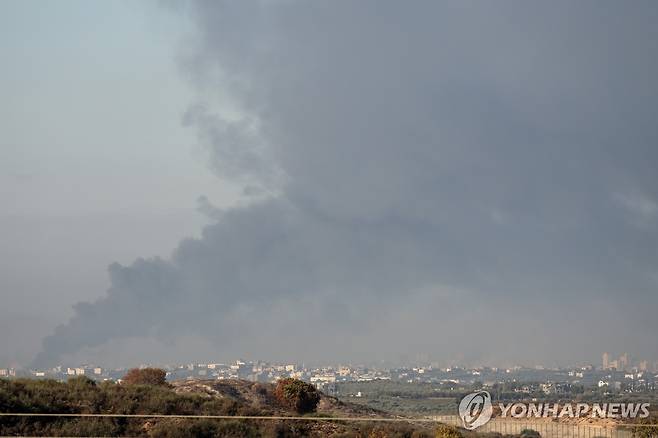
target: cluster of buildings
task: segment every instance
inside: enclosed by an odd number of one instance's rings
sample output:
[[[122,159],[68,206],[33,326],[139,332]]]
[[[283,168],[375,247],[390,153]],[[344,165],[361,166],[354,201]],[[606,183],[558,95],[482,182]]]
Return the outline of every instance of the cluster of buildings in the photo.
[[[568,393],[579,387],[598,387],[605,391],[655,391],[658,378],[658,363],[650,370],[647,361],[631,362],[627,353],[611,361],[609,353],[604,353],[602,367],[586,366],[574,368],[547,369],[542,367],[528,368],[524,367],[506,368],[484,367],[475,368],[455,367],[443,368],[435,365],[393,368],[379,368],[350,365],[312,367],[291,363],[276,363],[238,360],[232,363],[194,363],[164,366],[169,380],[193,379],[241,379],[259,382],[275,382],[282,378],[292,377],[309,382],[327,394],[336,394],[336,385],[344,382],[391,381],[410,383],[438,383],[444,388],[462,388],[471,385],[482,385],[486,387],[503,384],[510,386],[514,392],[554,394]],[[119,381],[128,370],[124,368],[110,369],[89,365],[72,367],[60,366],[45,370],[0,369],[0,378],[26,377],[64,380],[77,376],[86,376],[93,379]]]
[[[107,377],[107,380],[113,380],[107,373],[109,371],[99,367],[82,365],[84,366],[74,367],[75,368],[58,366],[47,370],[31,370],[12,368],[0,368],[0,378],[19,377],[53,378],[62,380],[69,377],[80,376],[85,376],[95,378]],[[122,370],[114,370],[114,375],[115,375]]]
[[[633,360],[628,353],[624,353],[614,360],[609,352],[604,352],[602,355],[602,370],[629,371],[644,371],[644,372],[652,370],[654,371],[658,370],[658,361],[651,366],[647,360]]]
[[[355,381],[386,380],[391,378],[390,373],[385,370],[376,370],[358,366],[330,366],[314,368],[308,368],[303,365],[293,364],[279,364],[260,361],[252,362],[239,360],[232,364],[212,363],[189,364],[166,368],[168,379],[172,380],[196,378],[205,379],[243,379],[258,382],[271,383],[283,378],[294,378],[310,382],[325,393],[334,394],[336,390],[336,383],[342,382]]]
[[[315,368],[307,368],[303,365],[293,364],[279,364],[260,361],[248,361],[238,360],[233,363],[192,363],[177,365],[168,365],[160,367],[167,370],[167,380],[196,379],[242,379],[251,381],[272,383],[282,378],[295,378],[312,383],[319,389],[329,394],[335,393],[335,386],[338,382],[384,380],[391,379],[391,373],[385,370],[377,370],[359,366],[331,366]],[[58,366],[47,370],[6,369],[0,369],[0,378],[20,377],[41,378],[48,378],[62,380],[78,376],[84,376],[97,380],[106,380],[119,381],[128,372],[127,368],[109,369],[91,365],[82,365],[74,367]]]

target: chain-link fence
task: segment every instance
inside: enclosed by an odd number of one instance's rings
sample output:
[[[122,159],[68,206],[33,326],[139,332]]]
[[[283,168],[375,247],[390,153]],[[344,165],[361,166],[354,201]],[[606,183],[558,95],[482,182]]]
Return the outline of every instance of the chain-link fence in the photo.
[[[532,431],[536,432],[543,438],[629,438],[634,437],[634,431],[644,431],[644,434],[637,433],[643,437],[658,436],[655,428],[648,428],[644,425],[621,425],[609,423],[591,424],[573,424],[555,421],[528,421],[499,418],[494,418],[486,424],[477,428],[474,432],[483,433],[495,433],[505,435],[516,435],[523,434],[529,437],[535,435]],[[461,419],[456,416],[431,416],[435,420],[447,424],[462,427]]]

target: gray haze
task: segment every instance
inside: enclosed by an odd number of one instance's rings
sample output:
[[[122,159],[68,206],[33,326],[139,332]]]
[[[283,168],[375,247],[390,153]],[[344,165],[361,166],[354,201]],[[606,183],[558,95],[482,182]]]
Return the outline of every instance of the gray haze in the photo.
[[[470,363],[572,363],[597,360],[602,350],[623,351],[655,359],[658,348],[658,133],[658,5],[653,2],[391,2],[195,1],[172,12],[193,25],[177,55],[183,76],[201,97],[182,110],[184,126],[196,134],[218,179],[242,186],[245,201],[232,207],[215,207],[212,198],[199,198],[199,209],[214,222],[203,229],[201,238],[182,240],[171,257],[140,259],[129,265],[112,264],[109,269],[111,286],[103,298],[75,304],[75,315],[46,338],[35,363],[48,366],[68,357],[98,358],[102,350],[144,339],[143,360],[149,361],[147,346],[154,342],[171,347],[168,357],[183,360],[187,348],[206,357],[230,358],[236,356],[307,361],[399,361],[423,355],[437,361],[461,360]]]

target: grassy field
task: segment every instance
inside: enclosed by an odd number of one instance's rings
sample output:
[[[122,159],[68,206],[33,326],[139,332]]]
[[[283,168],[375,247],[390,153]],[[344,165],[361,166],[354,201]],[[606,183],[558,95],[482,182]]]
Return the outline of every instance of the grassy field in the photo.
[[[456,413],[459,399],[462,394],[448,395],[436,385],[430,384],[383,381],[373,381],[371,382],[354,382],[337,384],[338,398],[342,400],[364,405],[370,407],[400,414],[441,415],[451,415]],[[361,397],[357,396],[360,391]]]

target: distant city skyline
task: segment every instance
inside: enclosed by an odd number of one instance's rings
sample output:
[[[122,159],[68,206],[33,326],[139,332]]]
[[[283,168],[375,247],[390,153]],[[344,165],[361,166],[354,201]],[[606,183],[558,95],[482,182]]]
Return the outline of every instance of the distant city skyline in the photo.
[[[658,372],[658,361],[649,361],[642,356],[634,357],[622,352],[616,359],[610,359],[614,356],[607,351],[602,353],[599,366],[595,362],[575,363],[559,366],[549,366],[538,363],[532,364],[516,363],[504,366],[493,364],[468,364],[453,360],[438,361],[429,359],[427,355],[419,354],[416,359],[395,363],[391,361],[367,362],[334,361],[326,362],[312,362],[307,365],[312,368],[339,368],[344,366],[360,368],[365,367],[371,367],[377,369],[385,369],[417,367],[426,367],[437,369],[482,369],[507,370],[516,369],[557,370],[584,369],[606,371],[619,371]],[[83,362],[75,364],[70,362],[64,362],[54,367],[48,368],[28,368],[16,365],[12,366],[0,363],[0,377],[7,374],[9,369],[17,369],[33,372],[58,370],[62,372],[67,368],[72,375],[85,374],[70,371],[85,369],[89,370],[100,369],[106,370],[111,369],[123,370],[135,367],[148,367],[152,366],[168,368],[185,367],[206,367],[206,365],[249,364],[266,364],[276,366],[293,367],[306,367],[305,362],[300,362],[293,360],[284,360],[280,361],[242,357],[237,359],[223,360],[201,360],[190,358],[183,360],[168,362],[153,362],[131,363],[119,365],[110,365],[97,362]]]
[[[630,369],[618,369],[605,362],[600,368],[590,365],[558,368],[514,366],[509,368],[452,366],[444,367],[434,363],[399,366],[353,364],[349,363],[316,365],[310,366],[289,361],[279,362],[238,359],[225,362],[190,362],[175,364],[141,364],[138,368],[158,367],[164,370],[166,379],[171,381],[216,380],[245,380],[264,383],[276,383],[279,379],[292,378],[307,381],[330,396],[338,393],[337,385],[347,383],[389,381],[410,384],[436,384],[448,390],[486,387],[495,389],[497,385],[515,385],[514,392],[546,396],[576,394],[586,390],[590,392],[602,391],[620,393],[654,393],[658,386],[658,362],[654,363],[651,370],[634,367]],[[131,367],[108,368],[97,364],[81,364],[66,366],[61,365],[48,369],[34,369],[30,370],[0,368],[0,378],[14,378],[29,377],[39,379],[54,379],[62,381],[72,378],[88,378],[99,381],[111,381],[120,383]],[[609,353],[603,353],[604,360],[609,359]]]

